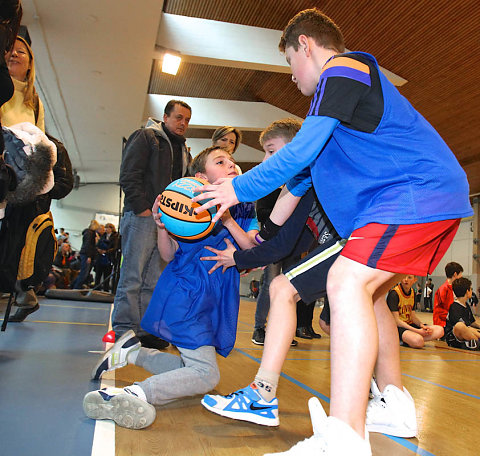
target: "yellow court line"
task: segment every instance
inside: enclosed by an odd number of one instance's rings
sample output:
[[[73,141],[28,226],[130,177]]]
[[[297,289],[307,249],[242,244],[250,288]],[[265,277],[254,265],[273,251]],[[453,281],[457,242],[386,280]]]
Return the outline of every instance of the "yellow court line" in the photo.
[[[89,310],[96,310],[111,311],[109,310],[111,309],[102,307],[103,308],[97,308],[81,306],[75,306],[63,305],[47,304],[41,303],[41,306],[57,307],[70,308],[80,309]]]
[[[27,320],[29,321],[25,321],[25,323],[46,323],[57,324],[76,325],[85,325],[98,326],[102,326],[106,327],[108,325],[106,324],[93,323],[75,322],[71,322],[51,321],[45,321],[31,320]],[[4,319],[0,319],[1,322]]]

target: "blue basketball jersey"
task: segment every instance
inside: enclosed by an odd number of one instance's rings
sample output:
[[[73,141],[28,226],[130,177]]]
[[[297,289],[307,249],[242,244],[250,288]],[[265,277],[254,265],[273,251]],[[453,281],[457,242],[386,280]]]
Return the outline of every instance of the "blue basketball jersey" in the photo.
[[[145,330],[177,346],[192,349],[207,345],[214,346],[219,354],[226,357],[233,348],[235,342],[239,303],[239,272],[234,268],[228,268],[224,274],[221,267],[211,274],[207,274],[215,262],[199,260],[204,256],[210,256],[211,252],[204,248],[208,245],[218,249],[225,249],[225,238],[237,245],[228,231],[220,222],[209,237],[190,243],[179,241],[179,247],[174,258],[167,266],[160,276],[148,307],[141,324]],[[245,231],[259,228],[253,203],[241,203],[231,209],[231,215]]]

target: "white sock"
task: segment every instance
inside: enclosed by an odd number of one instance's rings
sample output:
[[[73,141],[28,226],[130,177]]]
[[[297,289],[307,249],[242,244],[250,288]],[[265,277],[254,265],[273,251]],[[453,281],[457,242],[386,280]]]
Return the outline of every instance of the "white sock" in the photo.
[[[128,394],[130,394],[138,397],[146,402],[148,402],[146,396],[146,395],[142,388],[138,385],[137,384],[133,384],[122,389]]]

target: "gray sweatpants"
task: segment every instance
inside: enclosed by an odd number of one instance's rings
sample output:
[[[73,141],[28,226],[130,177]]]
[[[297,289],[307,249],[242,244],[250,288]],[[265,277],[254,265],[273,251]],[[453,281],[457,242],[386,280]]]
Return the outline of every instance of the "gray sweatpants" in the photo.
[[[162,352],[154,349],[140,348],[135,364],[154,374],[143,382],[136,382],[145,392],[148,402],[153,405],[162,405],[181,398],[209,392],[217,385],[220,379],[220,375],[216,359],[216,354],[214,346],[203,346],[194,350],[177,347],[180,352],[180,356]]]

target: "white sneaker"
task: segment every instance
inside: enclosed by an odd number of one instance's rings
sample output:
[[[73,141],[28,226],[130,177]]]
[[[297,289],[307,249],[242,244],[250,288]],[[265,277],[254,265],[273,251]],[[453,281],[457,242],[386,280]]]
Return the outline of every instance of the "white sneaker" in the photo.
[[[417,424],[414,401],[408,391],[404,387],[403,391],[393,385],[387,385],[381,394],[376,383],[373,379],[371,385],[371,390],[373,397],[368,404],[366,418],[366,426],[369,432],[377,432],[399,437],[409,438],[417,436]]]
[[[265,454],[264,456],[284,455],[295,456],[315,456],[319,455],[330,456],[343,456],[355,454],[357,456],[372,456],[367,430],[365,433],[365,439],[362,439],[350,426],[334,417],[327,417],[318,399],[314,397],[308,401],[314,435],[298,443],[286,452]]]
[[[129,330],[122,335],[114,344],[110,349],[106,351],[96,364],[91,375],[92,379],[97,380],[102,377],[105,372],[113,371],[118,368],[126,366],[128,363],[127,358],[128,354],[141,348],[141,343],[132,330]]]
[[[114,387],[88,392],[84,398],[83,404],[84,412],[89,418],[96,419],[111,419],[118,425],[126,428],[135,429],[142,429],[152,424],[156,416],[156,411],[154,407],[136,394],[130,387],[120,388],[115,388]]]

